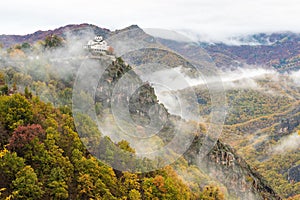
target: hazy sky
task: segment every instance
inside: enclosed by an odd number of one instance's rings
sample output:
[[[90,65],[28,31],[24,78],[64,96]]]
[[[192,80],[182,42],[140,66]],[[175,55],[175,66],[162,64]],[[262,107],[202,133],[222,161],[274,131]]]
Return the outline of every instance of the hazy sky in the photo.
[[[290,30],[291,31],[300,32],[300,0],[185,0],[109,0],[105,1],[101,0],[74,0],[70,1],[60,0],[50,0],[46,1],[38,0],[1,0],[0,7],[0,34],[24,34],[31,33],[38,30],[46,30],[56,28],[68,24],[91,23],[106,28],[113,29],[120,29],[133,24],[137,24],[143,28],[162,28],[176,30],[191,30],[214,37],[229,35],[240,33],[280,31]]]

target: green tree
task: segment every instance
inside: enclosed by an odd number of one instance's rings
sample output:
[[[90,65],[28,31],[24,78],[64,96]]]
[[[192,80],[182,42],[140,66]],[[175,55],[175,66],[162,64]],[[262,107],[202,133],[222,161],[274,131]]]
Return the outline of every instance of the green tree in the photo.
[[[138,181],[139,181],[137,174],[130,173],[128,172],[124,172],[122,176],[119,181],[119,185],[120,185],[119,189],[121,193],[122,196],[129,196],[129,195],[132,190],[138,191],[140,190],[140,185]],[[132,196],[135,192],[133,191],[132,194]]]
[[[66,182],[65,181],[66,176],[63,169],[59,168],[55,167],[57,168],[52,168],[49,178],[49,182],[47,185],[47,186],[49,189],[49,195],[54,199],[68,199],[69,196],[68,191],[68,186]]]
[[[211,185],[207,185],[209,186],[205,186],[201,195],[201,199],[208,200],[223,200],[225,199],[224,195],[217,186]]]
[[[86,199],[93,198],[94,196],[93,192],[94,188],[94,185],[93,180],[89,174],[80,174],[77,181],[78,183],[77,189],[78,189],[79,194],[79,198],[82,199]]]
[[[0,85],[4,85],[5,83],[5,76],[3,72],[0,72]]]
[[[121,149],[122,149],[129,152],[134,153],[135,153],[135,149],[131,148],[129,142],[125,140],[123,140],[117,143],[119,144],[117,144],[120,148]]]
[[[24,90],[24,94],[27,99],[31,99],[32,98],[32,94],[29,90],[27,86],[26,86]]]
[[[33,169],[29,166],[25,166],[22,170],[17,173],[16,178],[12,183],[14,191],[13,192],[13,196],[17,199],[23,200],[21,199],[28,200],[41,199],[42,196],[44,192],[42,190],[42,185],[38,180],[37,176]]]
[[[0,187],[9,187],[9,185],[11,182],[11,181],[15,179],[15,175],[25,166],[25,161],[23,158],[16,156],[18,155],[14,152],[11,152],[6,149],[4,149],[0,151],[0,172],[1,170],[0,177],[1,183],[5,185],[0,185]]]
[[[21,49],[25,50],[29,50],[31,47],[31,45],[27,42],[23,43],[22,42]]]
[[[130,191],[128,195],[129,199],[130,200],[140,200],[141,198],[141,194],[138,192],[140,191],[138,191],[134,189]]]
[[[53,48],[60,47],[63,45],[63,39],[60,37],[56,35],[50,35],[46,37],[44,43],[44,47],[49,49]]]
[[[13,130],[20,125],[26,125],[31,123],[33,118],[32,109],[32,104],[23,96],[19,94],[15,94],[9,97],[0,97],[0,118],[3,123],[8,130]]]
[[[7,85],[3,85],[5,86],[0,87],[0,95],[8,95],[9,91],[9,89]]]
[[[18,84],[16,85],[28,87],[32,84],[32,77],[29,75],[25,75],[21,73],[15,73],[12,78],[12,82]]]

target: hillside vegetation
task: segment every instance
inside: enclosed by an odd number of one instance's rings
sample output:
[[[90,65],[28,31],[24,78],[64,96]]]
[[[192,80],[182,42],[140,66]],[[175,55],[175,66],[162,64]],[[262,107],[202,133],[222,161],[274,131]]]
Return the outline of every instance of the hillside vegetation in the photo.
[[[73,87],[76,80],[77,72],[82,66],[83,61],[92,62],[100,65],[99,57],[93,56],[83,51],[80,39],[89,25],[69,26],[70,31],[76,35],[68,39],[65,28],[54,30],[59,36],[46,31],[28,35],[29,40],[17,38],[20,44],[13,42],[13,37],[0,51],[0,199],[201,199],[205,200],[238,199],[297,199],[300,192],[300,183],[288,173],[291,168],[299,166],[299,149],[292,149],[282,152],[276,149],[282,142],[300,129],[299,88],[287,75],[281,74],[274,78],[253,80],[259,88],[235,87],[226,88],[227,113],[222,134],[208,154],[199,162],[199,151],[205,138],[211,112],[211,101],[209,91],[202,85],[175,91],[183,95],[187,103],[194,101],[190,95],[190,90],[195,90],[197,103],[203,121],[200,123],[170,114],[165,106],[161,104],[151,84],[145,83],[129,98],[129,113],[134,122],[140,126],[151,122],[151,116],[148,112],[153,108],[159,108],[163,117],[167,118],[161,132],[151,140],[153,146],[167,144],[174,135],[174,130],[178,124],[183,124],[179,132],[182,136],[192,134],[194,138],[187,152],[171,165],[161,166],[159,162],[140,159],[134,155],[141,149],[152,149],[151,145],[141,147],[126,140],[115,140],[121,131],[113,121],[114,117],[111,108],[114,88],[123,75],[135,67],[127,64],[124,60],[139,65],[155,61],[174,67],[182,66],[187,71],[186,75],[191,79],[197,77],[192,69],[191,64],[173,52],[154,48],[133,52],[131,56],[118,57],[110,56],[110,63],[104,71],[95,94],[95,111],[98,124],[89,116],[84,114],[77,115],[80,120],[79,126],[75,122],[72,104]],[[194,47],[188,47],[184,44],[163,42],[159,43],[137,27],[130,27],[129,30],[135,28],[143,42],[155,47],[169,44],[169,48],[178,48],[182,52],[194,52]],[[144,164],[157,167],[155,171],[133,173],[113,168],[105,163],[123,160],[119,165],[136,164],[141,170]],[[207,48],[223,57],[232,59],[238,57],[245,58],[233,47],[226,47],[228,53],[224,53],[220,45]],[[114,32],[92,26],[93,33],[100,33],[106,36],[122,33],[122,30]],[[84,91],[74,91],[84,102],[90,102],[89,87]],[[109,132],[112,138],[99,131],[98,126],[110,124]],[[297,66],[297,56],[285,61],[290,62]],[[203,53],[199,45],[192,57]],[[247,58],[250,64],[263,58],[252,59],[250,54]],[[138,130],[138,135],[147,136],[147,132]],[[290,68],[282,63],[279,68]],[[265,51],[270,47],[261,47],[261,51]],[[134,79],[142,81],[135,73]],[[186,141],[176,144],[180,147]],[[245,50],[253,52],[253,47]],[[237,81],[235,86],[241,83]]]

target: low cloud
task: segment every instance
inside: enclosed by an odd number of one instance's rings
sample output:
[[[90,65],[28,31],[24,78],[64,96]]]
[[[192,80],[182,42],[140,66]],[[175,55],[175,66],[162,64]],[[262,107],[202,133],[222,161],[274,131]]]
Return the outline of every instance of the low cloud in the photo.
[[[298,133],[294,133],[290,135],[281,139],[277,145],[272,148],[272,153],[274,154],[278,153],[281,154],[290,151],[295,151],[300,148],[300,135]]]
[[[246,89],[259,90],[270,93],[275,93],[268,89],[264,90],[263,86],[259,85],[257,81],[262,80],[271,77],[275,82],[278,75],[276,71],[259,68],[250,67],[246,68],[239,68],[235,70],[231,71],[219,71],[219,77],[202,77],[200,76],[196,78],[188,76],[185,72],[186,68],[179,66],[175,68],[166,68],[161,70],[157,70],[152,73],[144,73],[141,77],[143,81],[147,81],[151,82],[157,96],[160,102],[164,104],[171,114],[179,115],[186,119],[199,120],[199,114],[193,113],[186,116],[182,116],[182,112],[184,112],[184,105],[189,104],[187,98],[193,98],[194,94],[195,103],[197,100],[197,96],[193,93],[187,97],[178,91],[193,87],[204,86],[205,89],[208,84],[220,85],[221,88],[223,84],[224,91],[234,89]]]
[[[291,72],[289,75],[293,81],[297,86],[300,86],[300,69],[299,71]]]

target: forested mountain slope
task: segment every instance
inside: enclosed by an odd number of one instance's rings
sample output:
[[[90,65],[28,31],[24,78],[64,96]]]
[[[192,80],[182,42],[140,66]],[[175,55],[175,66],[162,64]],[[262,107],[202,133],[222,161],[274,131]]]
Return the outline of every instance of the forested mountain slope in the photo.
[[[158,96],[154,87],[137,74],[133,77],[143,85],[128,100],[130,117],[140,126],[151,123],[151,109],[155,108],[161,112],[160,118],[167,118],[160,134],[153,138],[153,146],[167,144],[172,136],[178,124],[183,124],[180,134],[193,134],[194,138],[187,152],[174,163],[166,166],[146,161],[149,165],[158,166],[156,171],[141,173],[131,173],[112,168],[104,163],[127,158],[131,164],[131,157],[121,151],[111,151],[113,146],[132,155],[149,146],[142,147],[124,140],[116,140],[120,131],[113,121],[113,114],[110,109],[115,102],[123,98],[122,94],[116,95],[115,87],[125,74],[137,66],[153,62],[165,65],[169,65],[170,69],[181,67],[186,75],[185,79],[196,79],[191,63],[186,61],[184,57],[202,56],[206,53],[202,48],[155,38],[146,34],[136,26],[113,32],[90,25],[83,24],[63,27],[53,31],[39,32],[28,36],[12,37],[1,51],[0,86],[2,95],[0,99],[1,112],[0,117],[1,121],[0,132],[1,152],[0,197],[5,198],[10,196],[14,199],[154,199],[279,199],[299,194],[299,183],[295,182],[298,176],[288,172],[299,164],[298,153],[294,149],[286,154],[269,154],[269,147],[280,143],[283,138],[297,131],[299,124],[299,89],[288,76],[278,78],[285,81],[286,85],[278,85],[278,79],[263,77],[247,83],[254,83],[261,89],[235,87],[231,84],[225,85],[227,103],[229,108],[222,135],[208,154],[200,161],[198,151],[201,147],[209,122],[209,116],[211,112],[209,93],[202,84],[176,91],[182,94],[187,102],[196,100],[188,96],[190,88],[194,90],[197,96],[197,105],[204,120],[200,123],[171,114]],[[83,36],[85,32],[104,35],[115,49],[117,54],[124,57],[106,56],[110,63],[104,71],[97,87],[75,92],[86,102],[90,101],[89,90],[95,89],[95,113],[99,123],[95,124],[94,119],[86,115],[80,115],[80,126],[74,122],[72,104],[73,89],[78,71],[82,68],[84,62],[101,65],[101,58],[90,55],[81,49],[88,38]],[[109,134],[100,132],[99,126],[110,124]],[[276,95],[268,93],[271,89],[281,94]],[[136,46],[132,46],[132,38],[138,41]],[[147,132],[141,130],[137,132],[147,136]],[[235,86],[244,81],[234,80]],[[141,163],[145,162],[137,158],[134,162]],[[179,57],[172,49],[184,55]],[[102,153],[95,149],[95,145],[100,148]],[[130,54],[121,54],[129,50]]]

